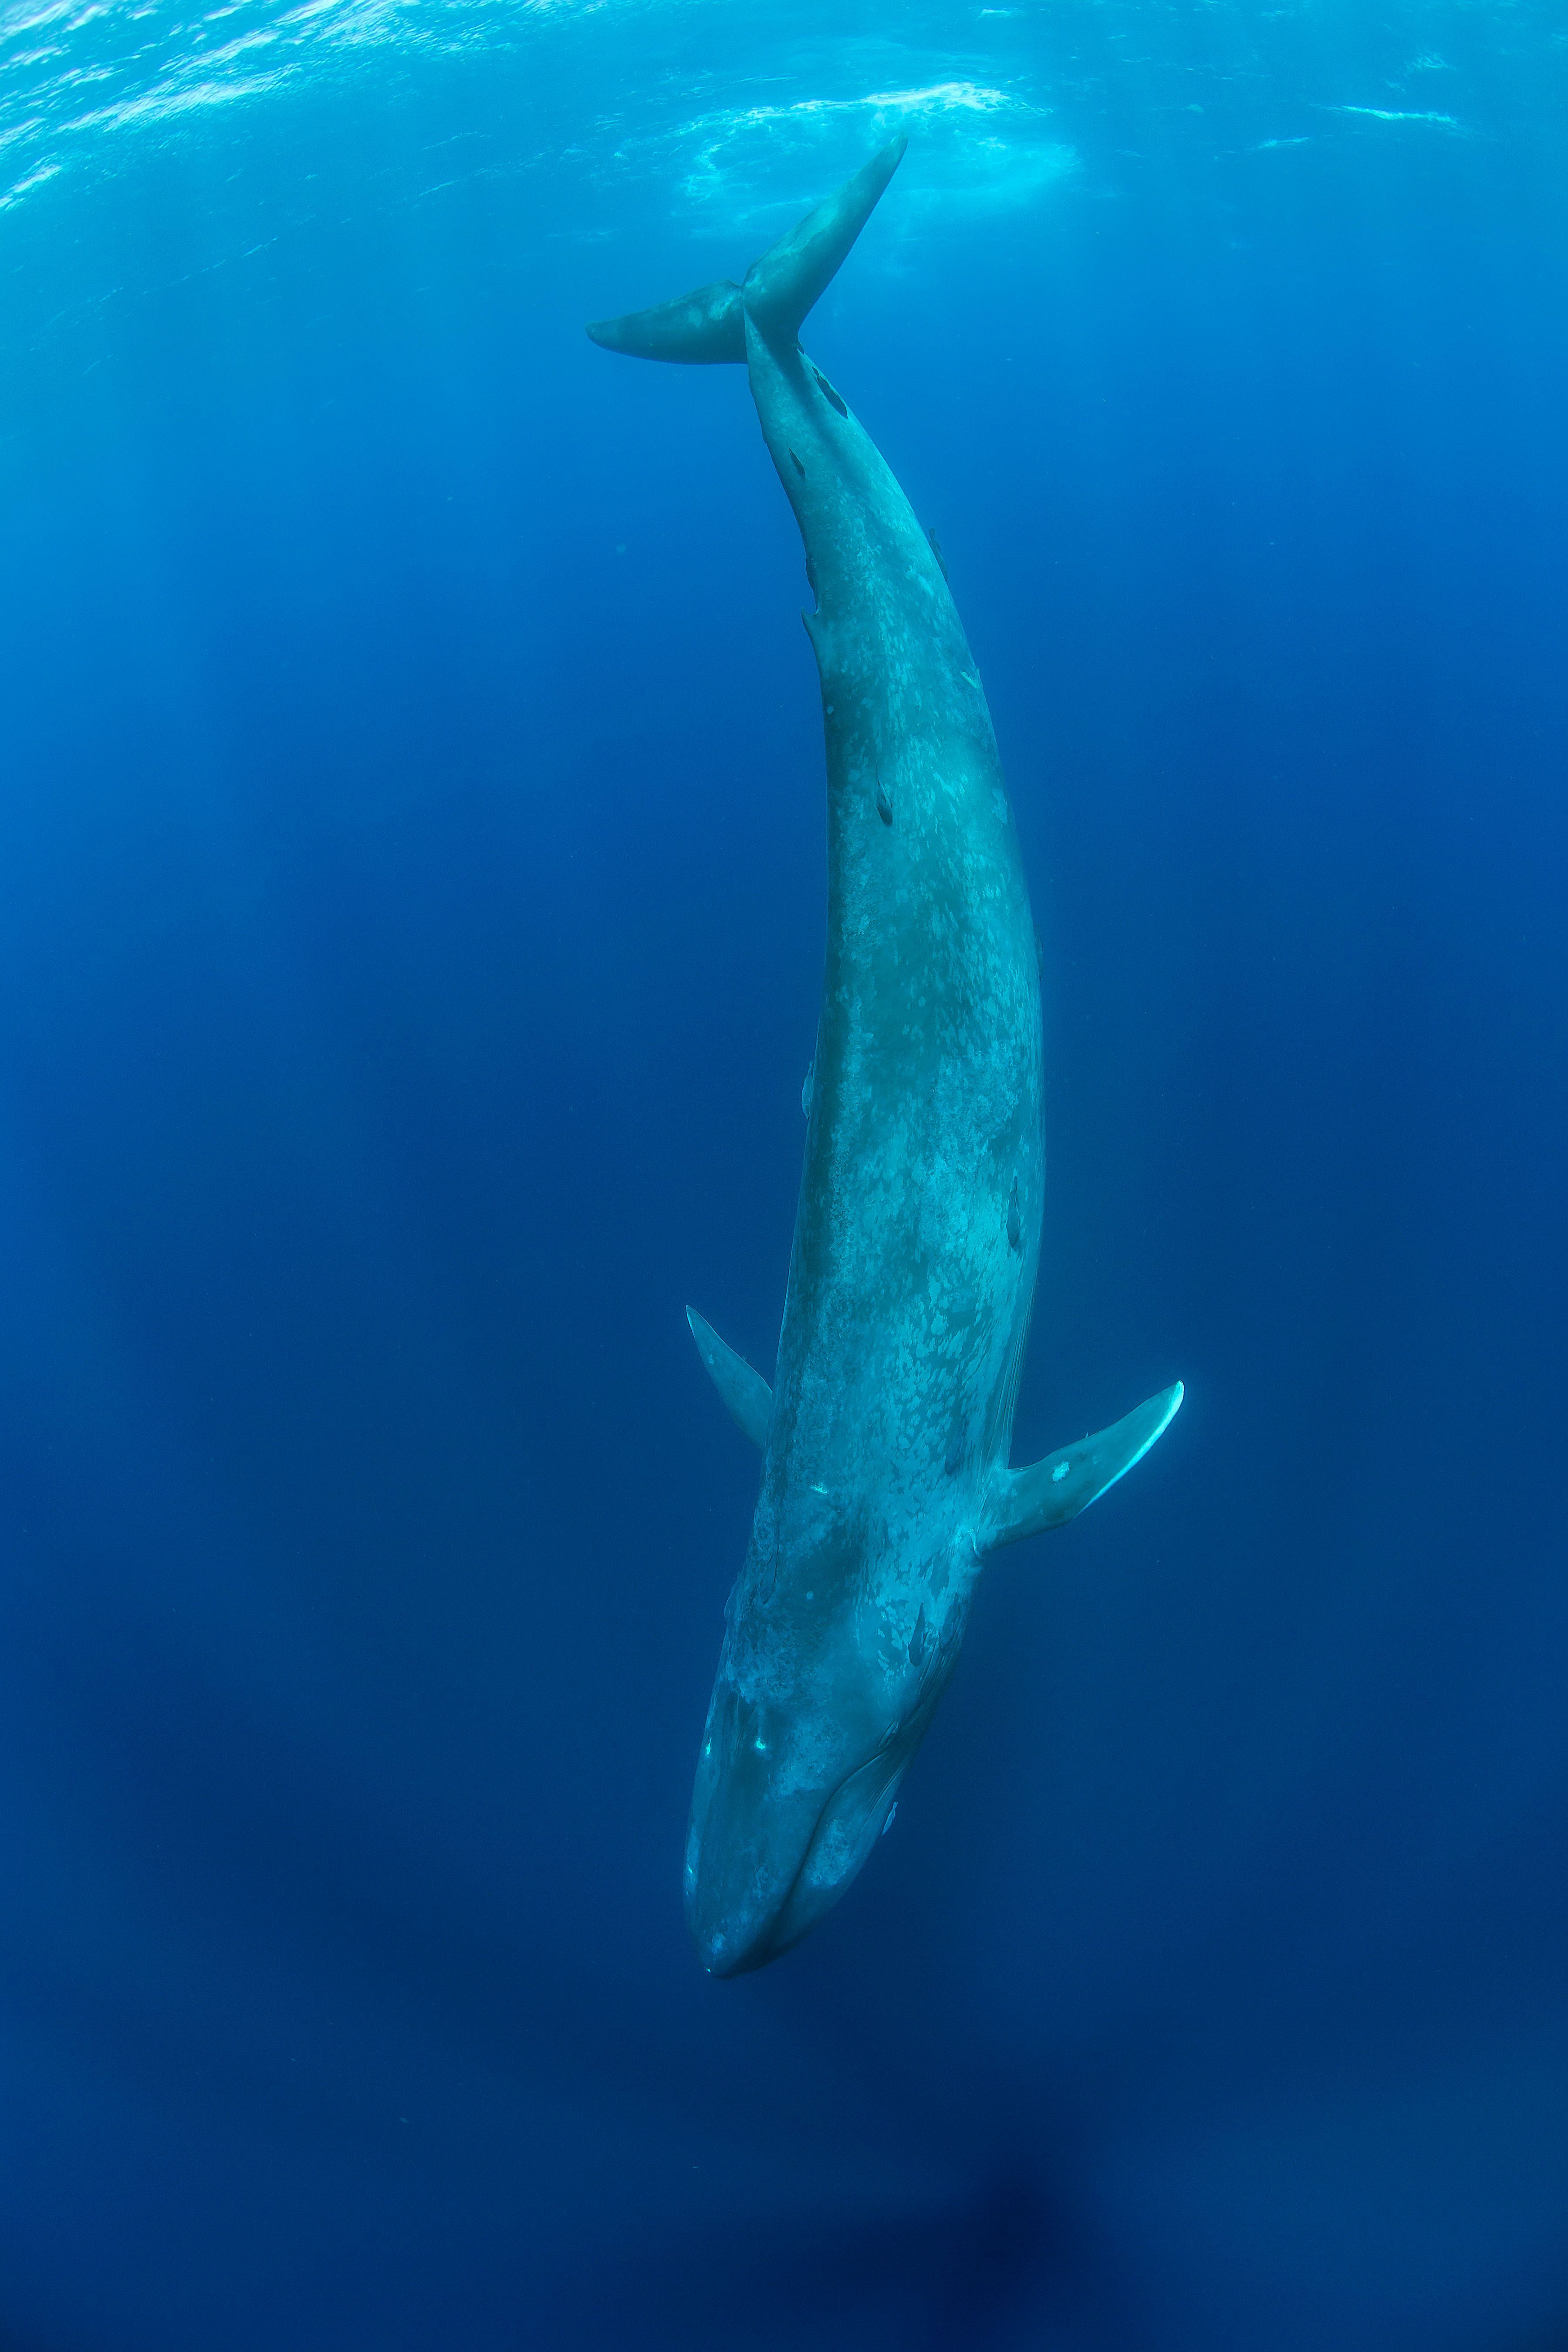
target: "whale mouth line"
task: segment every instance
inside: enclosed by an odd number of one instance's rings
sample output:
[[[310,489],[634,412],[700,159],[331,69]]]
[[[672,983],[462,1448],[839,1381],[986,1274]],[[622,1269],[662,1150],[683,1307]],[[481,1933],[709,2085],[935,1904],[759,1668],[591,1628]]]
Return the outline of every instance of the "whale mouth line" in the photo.
[[[886,1811],[886,1803],[902,1773],[893,1759],[898,1743],[895,1738],[847,1773],[824,1799],[800,1861],[784,1894],[759,1931],[727,1965],[708,1964],[710,1975],[726,1978],[748,1973],[771,1962],[797,1943],[835,1903],[852,1882],[880,1831]],[[805,1884],[813,1861],[819,1853],[837,1805],[855,1783],[880,1768],[885,1768],[874,1797],[865,1809],[860,1832],[847,1840],[843,1868],[820,1890]],[[786,1933],[779,1933],[804,1891],[803,1915]],[[865,1834],[867,1823],[877,1824],[871,1835]]]
[[[783,1895],[758,1933],[740,1951],[736,1958],[724,1966],[710,1958],[707,1963],[709,1974],[726,1979],[754,1971],[783,1953],[790,1945],[775,1941],[775,1930],[792,1905],[808,1861],[816,1845],[824,1816],[839,1791],[837,1788],[824,1801],[795,1870]]]

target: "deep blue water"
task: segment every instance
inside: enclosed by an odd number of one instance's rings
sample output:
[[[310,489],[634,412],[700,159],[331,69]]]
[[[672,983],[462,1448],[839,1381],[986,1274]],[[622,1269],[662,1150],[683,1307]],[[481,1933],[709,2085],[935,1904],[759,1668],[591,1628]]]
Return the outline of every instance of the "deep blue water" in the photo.
[[[1551,5],[676,6],[56,7],[7,0],[0,24],[0,2344],[5,2352],[1536,2352],[1568,2342],[1568,1573],[1563,1497],[1568,1252],[1568,34]],[[864,1878],[800,1950],[755,1978],[710,1983],[687,1943],[678,1879],[691,1765],[757,1475],[689,1347],[684,1302],[770,1363],[794,1214],[824,929],[822,749],[799,547],[738,371],[640,368],[592,348],[581,322],[735,272],[901,121],[910,157],[806,335],[937,531],[995,717],[1045,946],[1048,1185],[1045,1264],[1016,1450],[1026,1460],[1181,1375],[1188,1403],[1151,1462],[1080,1523],[986,1571],[957,1679]]]

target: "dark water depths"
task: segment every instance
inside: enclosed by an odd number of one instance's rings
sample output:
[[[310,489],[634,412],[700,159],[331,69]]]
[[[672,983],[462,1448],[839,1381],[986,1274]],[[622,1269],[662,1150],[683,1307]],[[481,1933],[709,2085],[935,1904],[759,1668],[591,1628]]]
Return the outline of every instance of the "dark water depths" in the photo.
[[[0,2343],[7,2352],[1068,2347],[1075,2352],[1530,2347],[1568,2342],[1568,1570],[1563,1532],[1568,830],[1568,38],[1550,7],[796,8],[278,9],[166,9],[0,12]],[[687,1298],[766,1365],[782,1302],[823,942],[822,756],[798,545],[738,372],[637,369],[591,348],[580,322],[736,269],[902,120],[910,159],[807,337],[937,531],[994,711],[1045,946],[1049,1176],[1045,1266],[1016,1451],[1027,1459],[1183,1376],[1187,1407],[1149,1464],[1078,1526],[988,1570],[957,1680],[864,1879],[807,1945],[761,1977],[710,1985],[687,1946],[678,1879],[691,1763],[756,1476],[686,1337]]]

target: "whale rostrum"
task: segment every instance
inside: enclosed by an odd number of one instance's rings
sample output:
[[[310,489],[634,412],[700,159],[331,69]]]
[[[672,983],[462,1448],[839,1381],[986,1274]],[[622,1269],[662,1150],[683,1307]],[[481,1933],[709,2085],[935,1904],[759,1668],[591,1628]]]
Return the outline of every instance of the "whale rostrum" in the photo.
[[[843,1894],[889,1821],[900,1781],[955,1664],[979,1568],[991,1549],[1071,1519],[1142,1459],[1182,1403],[1178,1382],[1102,1432],[1021,1470],[1007,1464],[1039,1256],[1045,1173],[1037,941],[987,705],[937,550],[845,399],[799,346],[800,326],[844,260],[904,152],[896,140],[751,268],[746,277],[587,330],[610,350],[686,363],[745,363],[765,443],[801,529],[816,609],[805,616],[821,677],[828,789],[827,955],[816,1052],[803,1099],[808,1135],[773,1386],[689,1308],[696,1346],[733,1419],[763,1453],[762,1483],[745,1560],[727,1603],[725,1633],[696,1774],[685,1867],[686,1914],[705,1965],[718,1976],[762,1966],[795,1943]]]

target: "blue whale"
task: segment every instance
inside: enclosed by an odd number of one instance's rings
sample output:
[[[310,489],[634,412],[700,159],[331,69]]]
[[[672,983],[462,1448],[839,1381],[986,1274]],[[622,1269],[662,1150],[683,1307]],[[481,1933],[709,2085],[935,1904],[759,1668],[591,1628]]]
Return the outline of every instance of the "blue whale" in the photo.
[[[698,1765],[685,1864],[686,1914],[705,1966],[724,1977],[764,1965],[797,1941],[845,1892],[889,1822],[900,1785],[954,1666],[979,1570],[991,1549],[1072,1519],[1149,1451],[1182,1402],[1178,1382],[1106,1430],[1024,1469],[1007,1464],[1038,1263],[1044,1186],[1039,950],[986,700],[936,549],[845,399],[799,347],[799,328],[845,258],[902,156],[902,139],[886,147],[752,268],[746,278],[587,329],[607,349],[667,362],[744,363],[766,444],[802,532],[816,610],[805,616],[821,677],[828,788],[828,941],[816,1052],[806,1086],[807,1141],[773,1387],[689,1308],[690,1329],[722,1399],[764,1459],[748,1552],[726,1608],[726,1630]]]

